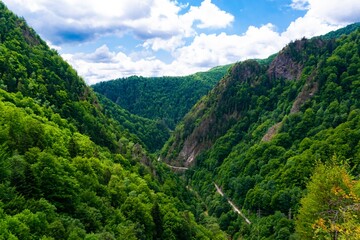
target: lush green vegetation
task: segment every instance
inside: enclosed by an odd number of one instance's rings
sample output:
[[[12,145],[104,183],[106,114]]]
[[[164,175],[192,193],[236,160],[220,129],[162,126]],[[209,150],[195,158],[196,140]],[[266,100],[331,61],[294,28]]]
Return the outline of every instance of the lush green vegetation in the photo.
[[[291,43],[282,50],[270,64],[266,61],[247,61],[236,64],[222,81],[187,114],[163,149],[162,158],[178,165],[184,164],[192,166],[192,170],[187,172],[188,183],[204,198],[209,214],[219,219],[220,226],[236,239],[358,239],[360,219],[359,163],[360,151],[360,97],[359,92],[360,70],[360,30],[350,27],[331,34],[335,36],[344,35],[337,39],[322,38],[304,39]],[[227,203],[216,191],[213,184],[214,180],[222,188],[228,198],[241,207],[253,224],[248,225]],[[348,29],[354,30],[350,35]],[[195,161],[189,161],[195,156]]]
[[[172,239],[211,238],[213,234],[217,234],[217,238],[222,239],[223,235],[214,221],[209,218],[201,217],[207,227],[201,226],[195,222],[196,204],[194,196],[187,192],[182,182],[161,165],[155,165],[150,169],[139,163],[148,157],[139,145],[124,138],[120,139],[121,153],[114,154],[92,142],[88,136],[80,134],[70,123],[48,108],[41,107],[31,98],[23,97],[21,93],[10,93],[0,90],[0,123],[1,129],[0,166],[0,227],[0,238],[5,239]]]
[[[327,166],[319,165],[315,170],[311,180],[307,188],[308,192],[301,201],[301,207],[296,223],[296,232],[301,239],[308,239],[312,238],[321,239],[360,239],[359,213],[360,191],[360,181],[354,181],[352,177],[348,174],[349,171],[346,165],[337,165],[336,159]]]
[[[98,98],[76,73],[55,51],[50,49],[23,20],[15,16],[0,1],[0,208],[0,239],[179,239],[226,239],[215,219],[204,214],[204,209],[196,195],[186,189],[184,183],[163,164],[152,159],[143,143],[150,141],[146,134],[159,134],[158,138],[162,139],[166,133],[151,121],[136,117],[117,107],[110,106],[107,110],[100,104]],[[155,129],[147,131],[139,129],[139,125]],[[148,147],[157,148],[156,144]]]
[[[137,115],[132,114],[105,97],[99,94],[97,94],[99,101],[103,107],[105,115],[115,120],[127,129],[131,133],[135,134],[144,144],[148,148],[150,152],[154,152],[161,149],[164,144],[168,139],[170,135],[170,131],[169,130],[162,121],[157,120],[153,120],[141,117]]]
[[[135,76],[116,80],[98,83],[92,86],[93,89],[132,113],[143,117],[159,121],[167,125],[169,129],[174,129],[176,125],[199,99],[209,91],[227,72],[230,65],[213,68],[206,72],[197,73],[186,77],[168,77],[148,78]]]
[[[346,35],[354,31],[360,27],[360,23],[353,23],[355,24],[351,24],[341,29],[334,31],[332,31],[322,36],[320,36],[320,38],[327,39],[332,39],[341,37],[342,35]]]
[[[186,77],[172,78],[151,78],[133,77],[96,85],[95,89],[109,97],[112,101],[94,93],[68,64],[55,51],[50,49],[24,21],[13,15],[0,1],[0,239],[227,239],[229,235],[234,239],[360,239],[360,209],[360,31],[356,24],[321,37],[292,42],[279,53],[264,60],[250,60],[235,64],[228,70],[228,66]],[[173,128],[195,102],[197,102],[176,128],[169,140],[163,147],[161,157],[168,162],[179,165],[184,164],[191,167],[182,179],[147,151],[157,151],[168,136],[168,128]],[[231,199],[252,222],[249,226],[226,200]],[[221,187],[226,196],[218,194],[213,183]],[[125,106],[131,113],[119,106]]]

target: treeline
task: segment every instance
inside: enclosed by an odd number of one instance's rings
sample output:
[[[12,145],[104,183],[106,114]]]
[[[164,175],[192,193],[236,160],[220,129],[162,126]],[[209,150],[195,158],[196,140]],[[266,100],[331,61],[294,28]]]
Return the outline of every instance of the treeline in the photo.
[[[177,124],[198,100],[212,89],[215,84],[226,74],[230,65],[229,65],[214,68],[206,72],[202,72],[183,77],[165,77],[149,78],[134,76],[126,78],[103,82],[93,85],[92,88],[97,92],[105,96],[123,108],[134,114],[160,122],[166,125],[169,129],[173,130]]]

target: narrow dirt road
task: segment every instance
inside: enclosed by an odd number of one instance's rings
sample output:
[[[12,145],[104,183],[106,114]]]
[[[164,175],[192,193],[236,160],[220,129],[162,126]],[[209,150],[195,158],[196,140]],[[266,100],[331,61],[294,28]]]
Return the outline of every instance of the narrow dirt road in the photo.
[[[232,207],[234,211],[240,215],[246,222],[247,223],[250,225],[251,223],[251,221],[247,218],[246,217],[232,201],[226,197],[219,186],[215,183],[214,184],[215,186],[217,191],[221,196],[225,197],[225,198]]]
[[[188,168],[186,167],[178,167],[167,164],[166,163],[167,166],[173,169],[184,170],[188,170]]]

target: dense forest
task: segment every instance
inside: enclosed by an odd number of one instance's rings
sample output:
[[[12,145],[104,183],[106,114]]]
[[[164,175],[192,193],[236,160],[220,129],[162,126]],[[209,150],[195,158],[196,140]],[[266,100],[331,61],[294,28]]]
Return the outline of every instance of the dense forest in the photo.
[[[77,73],[28,26],[25,20],[15,16],[0,0],[0,239],[128,239],[360,239],[360,24],[355,24],[319,37],[291,42],[278,53],[262,60],[248,60],[184,77],[145,78],[136,76],[97,84],[90,88]]]
[[[123,108],[134,114],[147,118],[155,120],[160,123],[165,124],[169,129],[173,130],[177,124],[200,98],[208,93],[215,85],[227,72],[230,65],[226,65],[213,68],[206,72],[202,72],[183,77],[163,77],[149,78],[134,76],[126,78],[103,82],[93,85],[94,91],[103,95]]]
[[[360,150],[360,56],[360,24],[355,24],[320,37],[298,40],[289,44],[275,56],[263,61],[249,60],[235,64],[211,92],[197,103],[178,125],[171,137],[162,150],[161,159],[173,165],[189,167],[186,176],[187,183],[204,199],[209,215],[216,217],[222,229],[235,239],[360,239],[360,168],[359,164]],[[242,213],[249,219],[251,225],[228,204],[228,198],[235,205],[242,208]],[[222,196],[215,187],[214,183],[224,192]]]
[[[226,239],[226,235],[220,229],[215,218],[205,214],[203,205],[196,195],[185,187],[184,182],[169,170],[169,168],[153,159],[148,150],[158,147],[147,143],[151,142],[150,134],[160,138],[166,138],[167,130],[153,121],[132,115],[118,106],[104,107],[94,93],[68,64],[53,50],[26,24],[25,20],[14,15],[0,1],[0,210],[0,239],[128,239]]]
[[[170,131],[166,125],[162,121],[149,119],[136,115],[132,114],[107,98],[100,94],[96,94],[100,103],[103,107],[104,112],[107,117],[112,118],[118,122],[122,126],[131,133],[137,136],[144,144],[151,153],[153,153],[161,149],[164,144],[168,139],[170,135]]]

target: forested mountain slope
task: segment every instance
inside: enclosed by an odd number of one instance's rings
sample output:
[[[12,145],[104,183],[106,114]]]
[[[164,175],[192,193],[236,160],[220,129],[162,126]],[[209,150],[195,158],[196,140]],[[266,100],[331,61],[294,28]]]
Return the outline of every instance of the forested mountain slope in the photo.
[[[149,131],[156,133],[159,136],[168,136],[168,131],[162,126],[151,121],[139,118],[123,110],[117,111],[116,117],[121,119],[122,123],[127,123],[126,128],[116,122],[104,116],[104,110],[97,97],[93,92],[69,65],[58,55],[56,51],[50,49],[36,34],[33,30],[27,27],[24,21],[15,17],[9,12],[3,14],[0,24],[2,47],[0,50],[0,67],[1,87],[9,92],[20,92],[24,95],[35,99],[43,105],[48,106],[56,113],[70,121],[82,133],[89,135],[94,142],[100,145],[105,146],[112,150],[118,149],[118,140],[122,135],[127,135],[127,138],[135,138],[138,143],[140,138],[145,144],[149,144],[149,148],[152,152],[160,148],[163,143],[164,139],[157,143],[157,146],[145,136],[145,131],[135,126],[140,124]]]
[[[170,131],[167,127],[163,122],[145,118],[137,115],[132,114],[107,98],[100,94],[97,94],[100,103],[103,107],[104,112],[107,117],[112,118],[118,122],[122,126],[131,133],[136,135],[144,144],[150,152],[155,152],[161,149],[170,136]]]
[[[148,78],[135,76],[126,78],[103,82],[93,85],[93,89],[132,113],[147,118],[157,120],[165,124],[173,130],[175,126],[199,99],[209,91],[227,72],[230,65],[227,65],[214,68],[206,72],[202,72],[183,77],[166,77]]]
[[[125,119],[124,125],[109,117],[97,97],[76,73],[55,51],[50,49],[24,21],[13,14],[0,1],[0,239],[169,239],[226,239],[214,219],[203,214],[203,210],[195,195],[186,190],[183,182],[173,174],[162,164],[152,160],[140,138],[132,133],[143,132],[125,122],[138,121],[133,124],[151,125],[145,120],[137,118],[120,109],[113,110]],[[195,221],[202,221],[202,226]]]
[[[172,136],[163,149],[161,159],[173,165],[190,167],[186,174],[188,182],[204,199],[210,215],[219,218],[220,226],[236,239],[359,239],[360,213],[360,184],[359,180],[360,168],[359,164],[360,150],[360,36],[359,23],[322,37],[298,40],[289,44],[271,61],[257,61],[249,60],[235,64],[209,94],[201,99],[184,118],[176,128]],[[242,208],[253,224],[249,225],[240,216],[235,213],[224,197],[216,192],[214,183],[221,187],[226,197]]]

